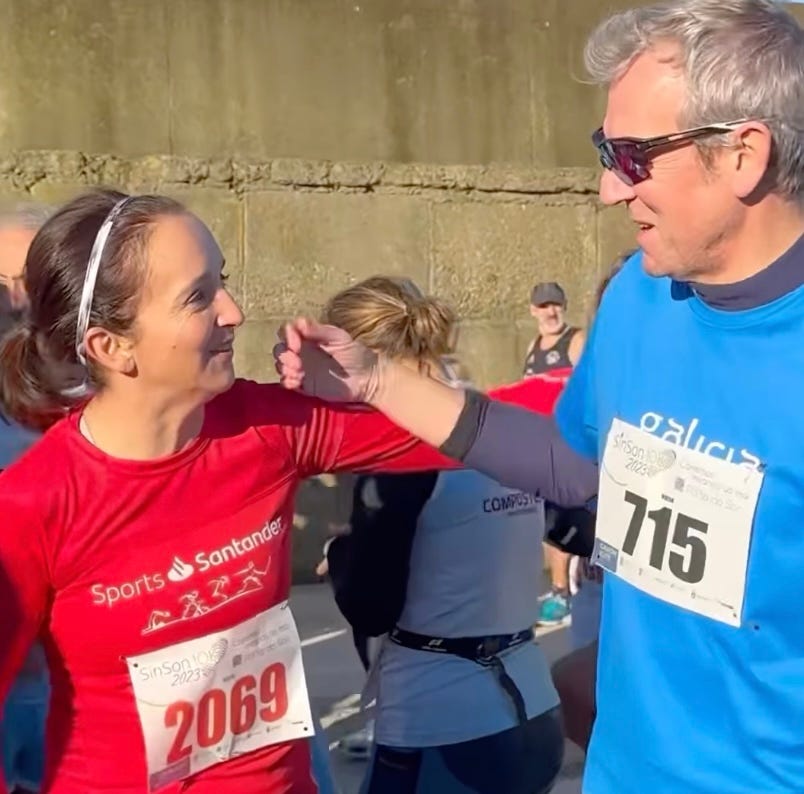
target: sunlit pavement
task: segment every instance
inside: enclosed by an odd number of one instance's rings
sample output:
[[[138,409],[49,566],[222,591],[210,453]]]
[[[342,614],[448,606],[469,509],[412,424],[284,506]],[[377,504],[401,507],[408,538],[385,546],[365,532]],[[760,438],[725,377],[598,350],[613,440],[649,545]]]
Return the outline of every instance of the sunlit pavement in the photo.
[[[365,675],[352,645],[351,635],[335,605],[328,584],[300,586],[293,588],[291,602],[302,640],[308,685],[312,706],[320,719],[327,734],[332,768],[342,794],[356,794],[365,771],[365,762],[344,758],[334,746],[338,739],[362,726],[364,717],[359,713],[358,702]],[[561,777],[552,794],[580,794],[583,756],[574,746],[568,743]],[[566,629],[539,630],[539,640],[551,662],[568,651]]]

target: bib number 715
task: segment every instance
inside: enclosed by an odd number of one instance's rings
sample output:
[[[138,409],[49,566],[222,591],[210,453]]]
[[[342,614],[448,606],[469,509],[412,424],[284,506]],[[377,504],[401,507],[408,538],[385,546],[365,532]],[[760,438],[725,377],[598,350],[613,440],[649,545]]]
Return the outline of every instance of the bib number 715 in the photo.
[[[689,584],[697,584],[703,579],[707,560],[707,549],[703,538],[708,530],[708,523],[683,513],[677,512],[672,533],[671,546],[666,562],[670,572],[678,579]],[[653,532],[649,560],[649,565],[658,570],[663,570],[673,515],[673,510],[668,505],[648,511],[648,500],[627,489],[624,494],[624,500],[634,508],[622,546],[622,552],[630,556],[634,555],[639,538],[646,523],[646,518],[653,523]]]

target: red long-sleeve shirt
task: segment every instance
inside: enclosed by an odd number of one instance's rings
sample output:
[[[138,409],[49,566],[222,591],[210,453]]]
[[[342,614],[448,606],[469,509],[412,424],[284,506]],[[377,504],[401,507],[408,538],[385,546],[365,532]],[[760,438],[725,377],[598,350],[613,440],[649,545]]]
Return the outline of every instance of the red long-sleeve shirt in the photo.
[[[45,788],[51,794],[143,794],[148,790],[144,743],[126,659],[226,629],[286,600],[290,589],[290,557],[294,494],[301,479],[326,471],[411,471],[455,466],[434,449],[414,439],[375,411],[323,403],[277,387],[238,380],[232,389],[208,403],[202,434],[182,451],[154,461],[128,461],[108,457],[81,436],[77,412],[57,424],[24,456],[0,475],[0,700],[4,695],[36,635],[41,636],[47,653],[53,691],[48,725]],[[236,757],[161,789],[166,794],[266,794],[314,794],[306,741],[294,741],[273,745]],[[500,398],[548,411],[561,388],[532,382],[511,388]]]

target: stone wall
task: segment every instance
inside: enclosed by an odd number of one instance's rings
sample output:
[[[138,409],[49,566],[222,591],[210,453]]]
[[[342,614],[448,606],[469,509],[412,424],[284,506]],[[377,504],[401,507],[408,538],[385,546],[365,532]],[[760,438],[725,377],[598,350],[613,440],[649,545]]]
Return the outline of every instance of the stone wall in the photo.
[[[587,32],[609,12],[632,5],[639,0],[135,0],[0,0],[0,150],[57,149],[109,152],[128,157],[157,153],[201,156],[290,157],[461,164],[511,162],[550,167],[595,165],[588,137],[602,114],[602,94],[583,82],[581,55]]]
[[[328,295],[342,286],[375,273],[404,274],[451,303],[462,317],[461,354],[473,378],[482,386],[516,378],[533,325],[528,313],[528,295],[534,280],[557,279],[568,287],[571,320],[584,324],[598,276],[616,254],[631,244],[632,227],[620,210],[602,208],[596,198],[597,170],[580,168],[542,170],[524,167],[362,163],[277,159],[263,162],[156,156],[129,159],[72,152],[28,151],[0,158],[0,197],[7,199],[29,197],[56,204],[93,185],[114,185],[130,191],[163,191],[184,201],[212,227],[227,258],[230,282],[246,313],[247,321],[239,333],[237,363],[240,374],[261,379],[273,377],[269,355],[278,323],[298,312],[317,312]]]
[[[348,283],[375,273],[405,274],[452,303],[461,315],[460,354],[472,377],[484,386],[516,379],[533,327],[527,310],[530,289],[535,280],[557,279],[567,286],[572,321],[584,323],[598,275],[618,252],[631,243],[632,227],[619,210],[602,209],[595,197],[597,170],[581,168],[543,170],[526,167],[364,163],[279,159],[264,161],[157,156],[130,158],[59,151],[22,151],[0,158],[0,200],[33,199],[56,204],[93,185],[111,185],[134,191],[162,191],[181,199],[211,226],[227,258],[231,286],[246,311],[247,321],[237,336],[236,363],[239,374],[263,380],[274,379],[270,353],[279,323],[298,312],[316,312],[329,294]],[[297,578],[311,575],[327,520],[345,520],[349,502],[333,477],[324,477],[304,486],[298,504]]]

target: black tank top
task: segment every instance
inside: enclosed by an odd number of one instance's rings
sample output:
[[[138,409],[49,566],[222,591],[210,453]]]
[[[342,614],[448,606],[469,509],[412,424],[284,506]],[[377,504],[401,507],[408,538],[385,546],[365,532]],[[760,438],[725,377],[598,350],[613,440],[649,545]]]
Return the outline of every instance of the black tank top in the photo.
[[[573,364],[569,357],[569,346],[573,337],[581,329],[567,325],[553,346],[546,350],[540,348],[540,337],[536,338],[532,348],[526,359],[523,371],[523,376],[531,376],[541,374],[555,369],[572,367]]]

